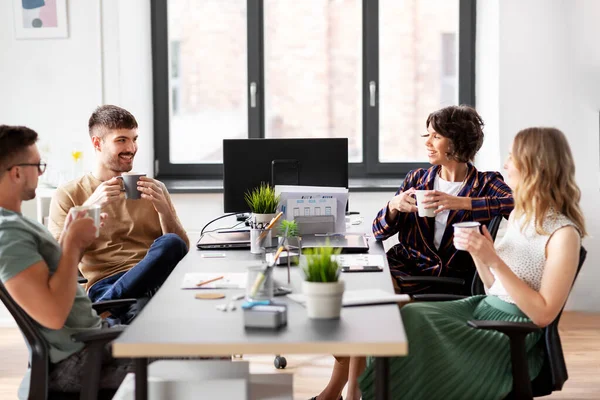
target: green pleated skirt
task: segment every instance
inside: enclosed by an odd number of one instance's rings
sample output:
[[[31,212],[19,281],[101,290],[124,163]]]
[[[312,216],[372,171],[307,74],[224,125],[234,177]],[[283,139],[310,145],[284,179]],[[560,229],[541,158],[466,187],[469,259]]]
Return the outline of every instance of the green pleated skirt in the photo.
[[[502,399],[512,390],[512,379],[509,338],[498,331],[473,329],[465,324],[469,320],[495,320],[517,322],[532,322],[515,305],[507,303],[493,296],[474,296],[457,301],[412,303],[402,307],[401,313],[408,340],[408,356],[392,358],[389,365],[390,372],[389,381],[391,399],[462,400],[471,399],[475,400]],[[530,378],[535,378],[540,372],[543,362],[542,341],[542,330],[527,335],[526,342]],[[366,369],[359,380],[363,400],[374,399],[375,378],[374,363],[369,358]]]

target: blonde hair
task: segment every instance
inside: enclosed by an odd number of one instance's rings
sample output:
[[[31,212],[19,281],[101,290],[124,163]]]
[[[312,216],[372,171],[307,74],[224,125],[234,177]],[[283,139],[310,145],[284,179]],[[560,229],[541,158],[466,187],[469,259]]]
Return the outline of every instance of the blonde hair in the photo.
[[[548,234],[543,228],[544,219],[548,212],[552,209],[566,216],[576,225],[582,236],[586,236],[585,222],[579,203],[581,196],[581,192],[575,181],[575,166],[570,147],[564,134],[556,128],[538,127],[532,127],[520,131],[516,136],[513,143],[512,157],[515,167],[519,170],[521,178],[514,191],[515,205],[515,217],[524,216],[524,226],[534,218],[536,233],[541,234]]]

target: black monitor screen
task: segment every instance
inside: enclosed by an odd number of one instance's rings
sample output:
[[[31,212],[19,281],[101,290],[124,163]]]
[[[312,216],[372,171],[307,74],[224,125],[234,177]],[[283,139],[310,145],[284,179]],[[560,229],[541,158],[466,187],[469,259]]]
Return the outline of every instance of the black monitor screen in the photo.
[[[348,138],[323,138],[320,139],[223,139],[224,197],[224,212],[249,212],[250,210],[244,199],[244,194],[258,186],[263,182],[273,185],[291,185],[314,186],[348,187]]]

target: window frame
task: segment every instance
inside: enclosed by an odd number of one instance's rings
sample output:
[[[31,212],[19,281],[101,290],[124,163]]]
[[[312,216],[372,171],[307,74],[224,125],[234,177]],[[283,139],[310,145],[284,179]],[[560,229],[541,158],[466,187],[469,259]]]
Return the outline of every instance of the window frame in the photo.
[[[151,25],[153,93],[154,161],[154,176],[164,180],[175,179],[179,180],[222,179],[223,173],[223,164],[174,164],[170,162],[169,152],[170,146],[170,88],[168,26],[168,0],[151,0]],[[415,168],[428,167],[429,163],[379,163],[379,0],[362,0],[362,118],[363,162],[349,164],[349,178],[403,178],[407,172]],[[248,138],[265,138],[264,63],[264,0],[247,0],[247,58]],[[458,63],[458,103],[475,106],[475,66],[476,0],[459,0]],[[370,82],[375,83],[375,92],[371,100]],[[252,83],[255,89],[251,91]]]

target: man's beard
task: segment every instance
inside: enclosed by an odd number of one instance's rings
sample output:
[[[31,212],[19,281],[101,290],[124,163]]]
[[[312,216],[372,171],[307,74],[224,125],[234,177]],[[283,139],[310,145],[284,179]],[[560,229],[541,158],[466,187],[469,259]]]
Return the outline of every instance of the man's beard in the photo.
[[[23,196],[22,200],[25,201],[31,200],[35,198],[36,196],[36,190],[34,187],[33,189],[29,188],[25,188],[23,192]]]
[[[133,166],[132,164],[128,166],[122,165],[121,164],[119,160],[120,160],[120,155],[126,155],[131,153],[122,153],[115,158],[113,158],[109,159],[108,164],[108,166],[111,171],[118,172],[128,172],[132,170]],[[133,158],[132,156],[132,160],[133,162]]]

